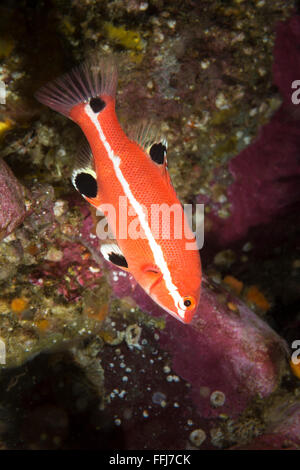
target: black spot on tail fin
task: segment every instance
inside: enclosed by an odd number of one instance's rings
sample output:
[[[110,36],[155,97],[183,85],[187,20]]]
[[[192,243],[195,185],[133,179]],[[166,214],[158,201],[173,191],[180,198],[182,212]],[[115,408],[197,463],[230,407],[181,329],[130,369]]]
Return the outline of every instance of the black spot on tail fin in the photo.
[[[99,97],[95,97],[97,98],[91,98],[89,103],[91,108],[94,113],[98,113],[104,109],[106,105],[104,101]]]

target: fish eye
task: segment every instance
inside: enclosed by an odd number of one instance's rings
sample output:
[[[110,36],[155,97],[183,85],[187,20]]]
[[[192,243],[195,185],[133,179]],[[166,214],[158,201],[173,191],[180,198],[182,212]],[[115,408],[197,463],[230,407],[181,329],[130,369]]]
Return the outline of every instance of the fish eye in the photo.
[[[185,296],[183,299],[183,303],[186,309],[186,310],[190,310],[194,308],[196,304],[195,299],[191,296]]]

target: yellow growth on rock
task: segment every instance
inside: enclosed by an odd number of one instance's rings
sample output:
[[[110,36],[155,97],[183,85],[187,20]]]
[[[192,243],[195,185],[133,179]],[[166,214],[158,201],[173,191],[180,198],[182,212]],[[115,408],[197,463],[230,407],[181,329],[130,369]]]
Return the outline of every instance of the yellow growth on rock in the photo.
[[[0,121],[0,140],[6,132],[12,128],[12,121],[11,121],[8,119],[4,120],[6,121]]]
[[[143,49],[143,44],[142,39],[140,35],[137,31],[132,30],[128,30],[122,26],[115,27],[112,23],[107,22],[104,27],[107,35],[109,39],[120,44],[126,48],[131,50],[140,51]]]
[[[227,305],[230,310],[234,312],[237,312],[238,310],[238,309],[237,305],[232,302],[228,302]]]

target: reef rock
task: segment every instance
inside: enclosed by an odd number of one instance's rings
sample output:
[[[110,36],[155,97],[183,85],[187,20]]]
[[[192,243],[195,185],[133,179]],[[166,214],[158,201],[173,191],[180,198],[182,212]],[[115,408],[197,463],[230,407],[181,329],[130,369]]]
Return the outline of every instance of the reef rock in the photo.
[[[160,333],[160,346],[171,354],[173,368],[176,374],[191,384],[190,395],[201,416],[207,418],[224,414],[232,417],[238,415],[255,396],[266,397],[274,391],[279,383],[285,364],[285,342],[262,320],[246,306],[243,302],[210,281],[204,278],[200,306],[191,323],[186,325],[166,314],[136,285],[125,275],[117,276],[115,270],[112,281],[115,293],[121,297],[130,296],[136,301],[139,307],[155,316],[165,315],[166,326]]]
[[[24,190],[10,169],[2,159],[0,159],[0,239],[4,238],[12,232],[24,219],[26,211],[24,200]]]
[[[300,441],[300,405],[299,401],[295,401],[291,399],[272,408],[271,410],[270,416],[267,417],[267,422],[269,419],[269,424],[266,429],[266,432],[247,445],[243,446],[235,446],[233,450],[267,450],[290,449],[294,450],[299,449]]]
[[[283,100],[281,107],[274,114],[270,122],[261,129],[256,140],[229,162],[229,170],[234,179],[233,183],[228,187],[226,196],[230,204],[230,217],[222,218],[217,215],[221,205],[212,206],[211,201],[205,201],[202,196],[198,196],[198,202],[209,202],[213,211],[206,216],[210,221],[210,229],[206,235],[207,244],[213,249],[225,248],[237,242],[251,239],[264,252],[280,244],[287,236],[286,226],[293,224],[298,220],[300,199],[299,184],[300,173],[298,151],[300,143],[299,118],[298,105],[292,103],[292,84],[294,80],[299,79],[300,62],[298,52],[300,40],[300,16],[295,16],[278,25],[274,50],[273,81],[278,88]]]

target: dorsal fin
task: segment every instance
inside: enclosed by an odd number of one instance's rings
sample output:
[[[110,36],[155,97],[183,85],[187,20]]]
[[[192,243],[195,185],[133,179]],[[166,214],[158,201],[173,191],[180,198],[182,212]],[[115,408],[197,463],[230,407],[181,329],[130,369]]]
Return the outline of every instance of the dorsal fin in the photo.
[[[102,95],[109,95],[115,98],[117,82],[117,69],[116,64],[113,58],[100,58],[96,56],[87,60],[79,66],[74,68],[69,72],[42,87],[35,95],[37,100],[64,115],[69,116],[70,110],[76,105],[80,103],[87,103],[90,99],[92,105],[95,105],[95,109],[99,109],[100,104],[94,100]]]
[[[148,155],[153,159],[150,154],[151,148],[155,145],[161,144],[164,148],[165,155],[167,150],[167,141],[166,139],[152,121],[149,122],[143,122],[138,125],[131,128],[128,133],[129,138],[134,141],[143,148]]]
[[[149,157],[160,170],[167,182],[171,184],[169,175],[167,169],[167,140],[158,129],[152,122],[142,122],[141,124],[130,129],[128,134],[130,139],[135,141],[138,145],[142,147],[145,152],[149,155]]]
[[[72,171],[74,172],[78,169],[86,169],[91,171],[95,173],[94,158],[89,144],[87,140],[84,139],[80,145],[79,148],[78,152],[75,158]]]
[[[125,270],[128,268],[128,264],[118,244],[114,241],[115,242],[108,243],[104,243],[101,245],[100,250],[105,259],[116,265],[116,266]]]

